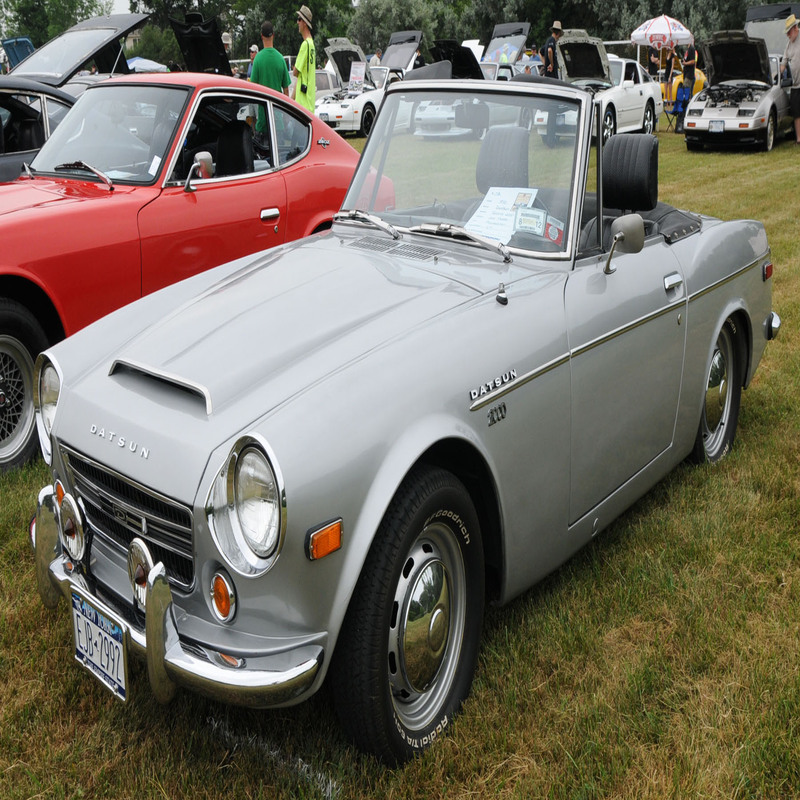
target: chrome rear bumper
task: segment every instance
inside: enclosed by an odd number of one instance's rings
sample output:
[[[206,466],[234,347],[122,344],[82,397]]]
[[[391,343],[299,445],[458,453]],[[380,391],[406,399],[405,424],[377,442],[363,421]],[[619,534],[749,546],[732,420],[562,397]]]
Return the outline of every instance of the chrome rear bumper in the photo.
[[[177,630],[172,593],[162,563],[154,565],[147,578],[145,631],[123,621],[129,653],[146,661],[152,693],[161,702],[169,702],[178,684],[223,702],[257,708],[285,705],[299,698],[310,689],[319,671],[323,657],[323,648],[318,645],[306,645],[293,650],[287,664],[287,654],[235,660],[241,663],[236,667],[226,665],[220,653],[203,648],[201,655],[183,646]],[[91,590],[87,581],[64,552],[59,540],[56,502],[52,487],[45,487],[39,494],[36,517],[31,523],[30,536],[35,554],[35,568],[39,593],[46,608],[55,608],[63,595],[68,601],[75,588],[97,607],[118,618],[120,614],[98,598]]]

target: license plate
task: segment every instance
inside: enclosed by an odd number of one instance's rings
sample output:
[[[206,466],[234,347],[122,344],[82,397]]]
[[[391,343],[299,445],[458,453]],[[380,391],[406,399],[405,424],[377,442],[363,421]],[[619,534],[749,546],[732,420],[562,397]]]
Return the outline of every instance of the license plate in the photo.
[[[117,697],[124,702],[127,698],[127,662],[126,631],[122,623],[113,615],[73,591],[72,596],[72,609],[75,658],[80,663]]]
[[[321,120],[327,122],[329,118],[329,117],[328,113],[320,113],[319,117],[320,117]]]
[[[709,132],[714,133],[720,133],[724,132],[724,120],[713,120],[709,122]]]

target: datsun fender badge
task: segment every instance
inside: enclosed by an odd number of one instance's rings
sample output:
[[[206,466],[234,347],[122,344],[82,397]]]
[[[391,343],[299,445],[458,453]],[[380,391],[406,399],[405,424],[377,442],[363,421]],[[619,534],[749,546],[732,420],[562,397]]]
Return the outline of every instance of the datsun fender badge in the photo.
[[[477,388],[470,389],[470,400],[473,402],[486,395],[499,389],[517,379],[517,369],[510,369],[510,370],[482,384]]]

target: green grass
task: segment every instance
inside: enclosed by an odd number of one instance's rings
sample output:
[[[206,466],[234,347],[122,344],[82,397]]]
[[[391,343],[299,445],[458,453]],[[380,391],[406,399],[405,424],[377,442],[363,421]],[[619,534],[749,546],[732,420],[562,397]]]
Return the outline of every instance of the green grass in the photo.
[[[715,467],[679,467],[573,560],[506,608],[489,610],[474,691],[448,737],[407,767],[390,772],[344,745],[326,692],[297,708],[262,713],[223,707],[183,691],[170,707],[160,707],[150,696],[144,667],[132,665],[132,701],[124,707],[73,663],[68,611],[63,603],[57,612],[46,611],[38,599],[26,527],[47,472],[40,463],[0,481],[0,798],[189,798],[217,796],[249,798],[716,798],[800,798],[800,464],[800,345],[797,330],[800,273],[796,189],[798,159],[795,147],[781,141],[771,154],[743,152],[687,153],[681,135],[661,133],[660,197],[673,204],[726,218],[751,217],[765,221],[775,263],[774,306],[785,322],[780,339],[770,344],[756,379],[744,395],[738,438],[730,458]]]

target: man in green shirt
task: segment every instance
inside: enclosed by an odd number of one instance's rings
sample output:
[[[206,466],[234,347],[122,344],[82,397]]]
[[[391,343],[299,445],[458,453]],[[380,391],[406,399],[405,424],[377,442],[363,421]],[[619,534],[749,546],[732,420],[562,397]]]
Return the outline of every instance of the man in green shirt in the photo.
[[[282,54],[274,48],[274,28],[271,21],[267,20],[262,23],[261,34],[263,49],[257,53],[252,63],[252,68],[250,80],[288,95],[288,88],[290,84],[290,80],[287,66]]]
[[[294,92],[294,99],[313,114],[315,110],[315,85],[316,55],[315,48],[311,33],[312,23],[312,13],[306,5],[302,5],[297,14],[297,21],[300,33],[303,39],[294,67],[293,72],[297,79]]]

